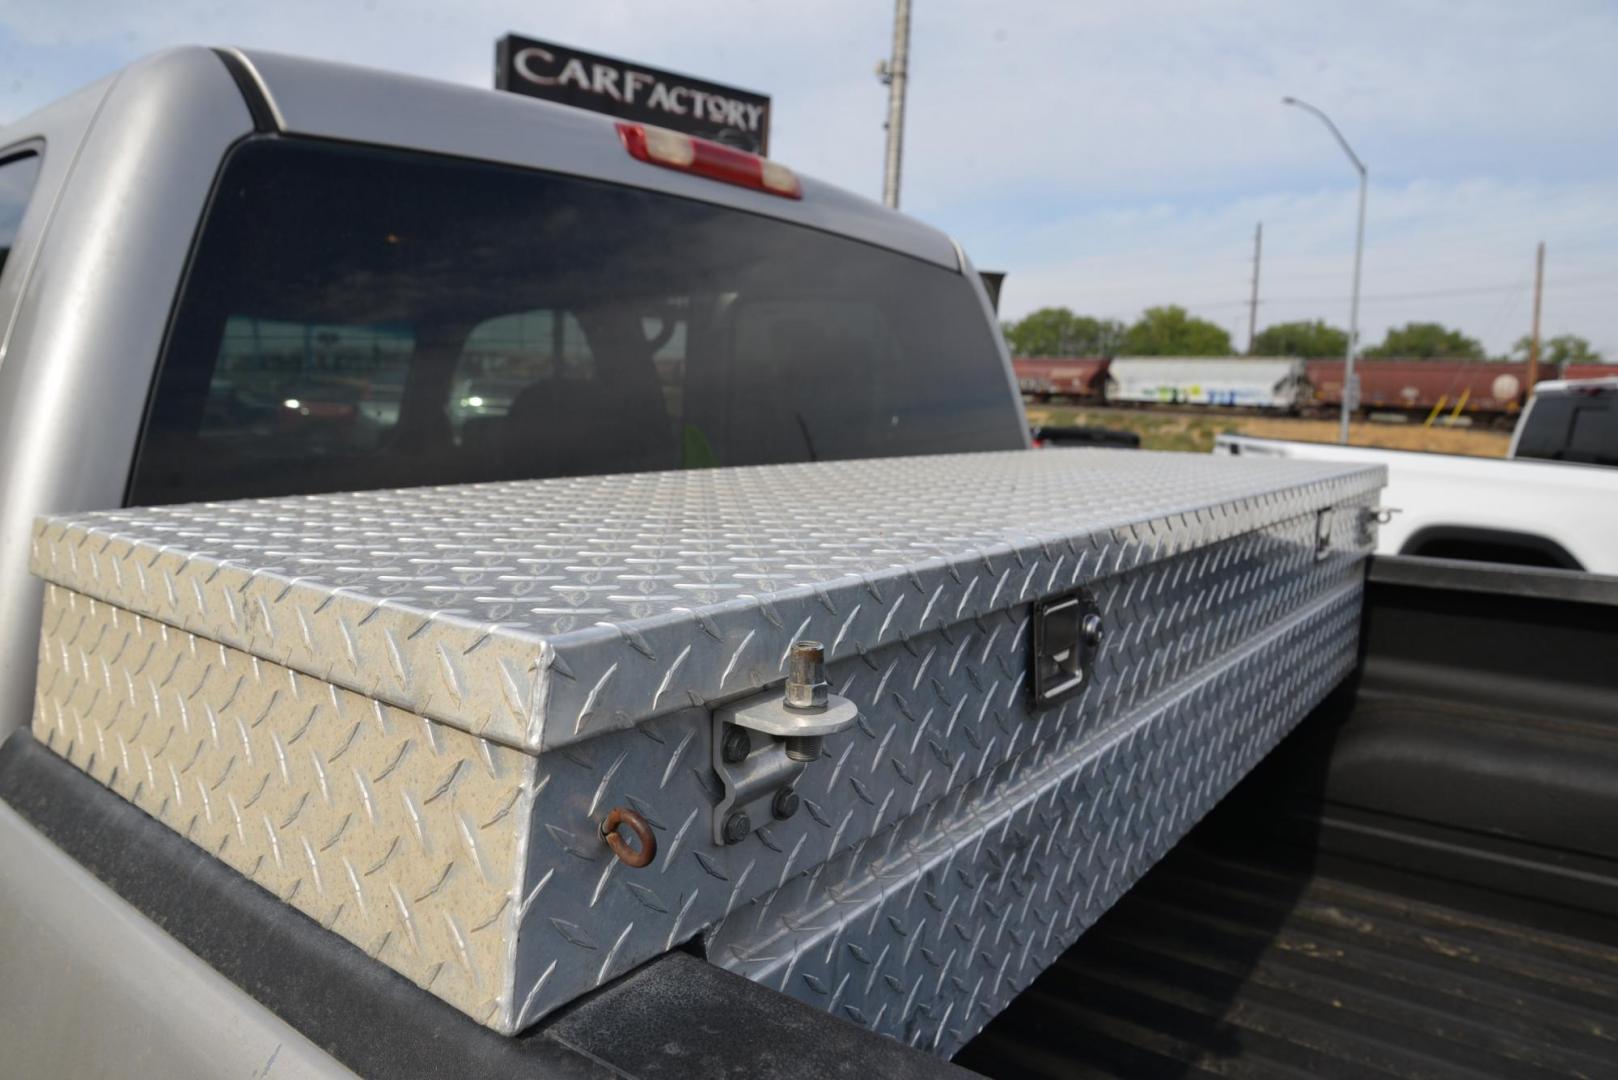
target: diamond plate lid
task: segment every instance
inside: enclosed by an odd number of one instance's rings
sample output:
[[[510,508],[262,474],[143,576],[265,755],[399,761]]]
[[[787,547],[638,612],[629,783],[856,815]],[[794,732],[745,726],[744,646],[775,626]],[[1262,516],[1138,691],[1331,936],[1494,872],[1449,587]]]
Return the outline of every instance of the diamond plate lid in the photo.
[[[539,752],[672,711],[736,696],[782,678],[788,646],[801,637],[822,640],[835,659],[1036,598],[1124,567],[1207,544],[1375,491],[1386,482],[1381,466],[1075,448],[838,462],[440,487],[145,508],[47,518],[36,523],[31,566],[46,580],[501,743]]]

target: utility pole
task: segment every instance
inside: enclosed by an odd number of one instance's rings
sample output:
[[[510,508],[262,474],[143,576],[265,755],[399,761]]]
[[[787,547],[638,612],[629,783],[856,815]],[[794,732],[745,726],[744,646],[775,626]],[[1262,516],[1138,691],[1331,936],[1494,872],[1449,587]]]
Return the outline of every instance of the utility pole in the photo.
[[[908,48],[910,32],[910,0],[896,0],[892,54],[890,58],[879,62],[877,69],[878,79],[889,87],[888,115],[885,126],[887,133],[883,187],[883,202],[887,207],[898,209],[906,87],[908,75]]]
[[[1256,336],[1256,320],[1260,274],[1260,265],[1262,245],[1262,222],[1256,225],[1255,232],[1249,326],[1248,351],[1250,357],[1254,352],[1254,340]]]
[[[1538,374],[1541,351],[1541,313],[1545,254],[1545,243],[1540,241],[1537,248],[1535,285],[1534,294],[1531,341],[1526,391],[1531,393],[1538,380]]]

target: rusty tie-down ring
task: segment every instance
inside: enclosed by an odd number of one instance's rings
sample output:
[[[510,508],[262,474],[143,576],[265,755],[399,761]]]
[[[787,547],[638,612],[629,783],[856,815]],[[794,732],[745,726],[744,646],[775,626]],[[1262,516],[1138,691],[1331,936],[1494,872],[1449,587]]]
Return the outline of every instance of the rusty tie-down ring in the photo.
[[[645,818],[634,810],[624,807],[616,807],[609,812],[600,826],[600,834],[617,858],[628,867],[638,869],[649,865],[656,856],[657,846],[655,837]],[[620,826],[627,826],[639,842],[639,850],[631,847],[618,832]]]

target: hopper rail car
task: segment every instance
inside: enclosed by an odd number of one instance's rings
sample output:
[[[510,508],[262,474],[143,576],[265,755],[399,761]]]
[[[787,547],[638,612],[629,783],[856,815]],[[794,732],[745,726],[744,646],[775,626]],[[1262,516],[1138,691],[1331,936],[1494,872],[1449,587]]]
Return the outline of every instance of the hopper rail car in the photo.
[[[1020,389],[1028,402],[1169,409],[1192,412],[1257,413],[1303,416],[1335,416],[1342,405],[1344,361],[1237,357],[1015,357],[1013,362]],[[1465,417],[1476,423],[1511,425],[1526,402],[1530,386],[1528,363],[1473,360],[1361,359],[1355,363],[1360,386],[1356,415],[1399,414],[1415,420]],[[1591,378],[1618,373],[1618,365],[1541,365],[1537,380]]]

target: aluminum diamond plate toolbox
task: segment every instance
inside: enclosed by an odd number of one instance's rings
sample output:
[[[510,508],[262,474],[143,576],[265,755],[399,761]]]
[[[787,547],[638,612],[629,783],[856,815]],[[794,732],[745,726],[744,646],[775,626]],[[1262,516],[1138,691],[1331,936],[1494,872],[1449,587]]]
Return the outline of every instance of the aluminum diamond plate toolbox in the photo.
[[[844,462],[451,487],[128,510],[44,520],[36,528],[32,568],[48,585],[33,732],[58,753],[283,899],[486,1025],[510,1033],[657,953],[697,938],[713,959],[889,1033],[947,1052],[975,1031],[1323,695],[1352,664],[1363,559],[1373,544],[1380,468],[1275,460],[1076,449]]]

